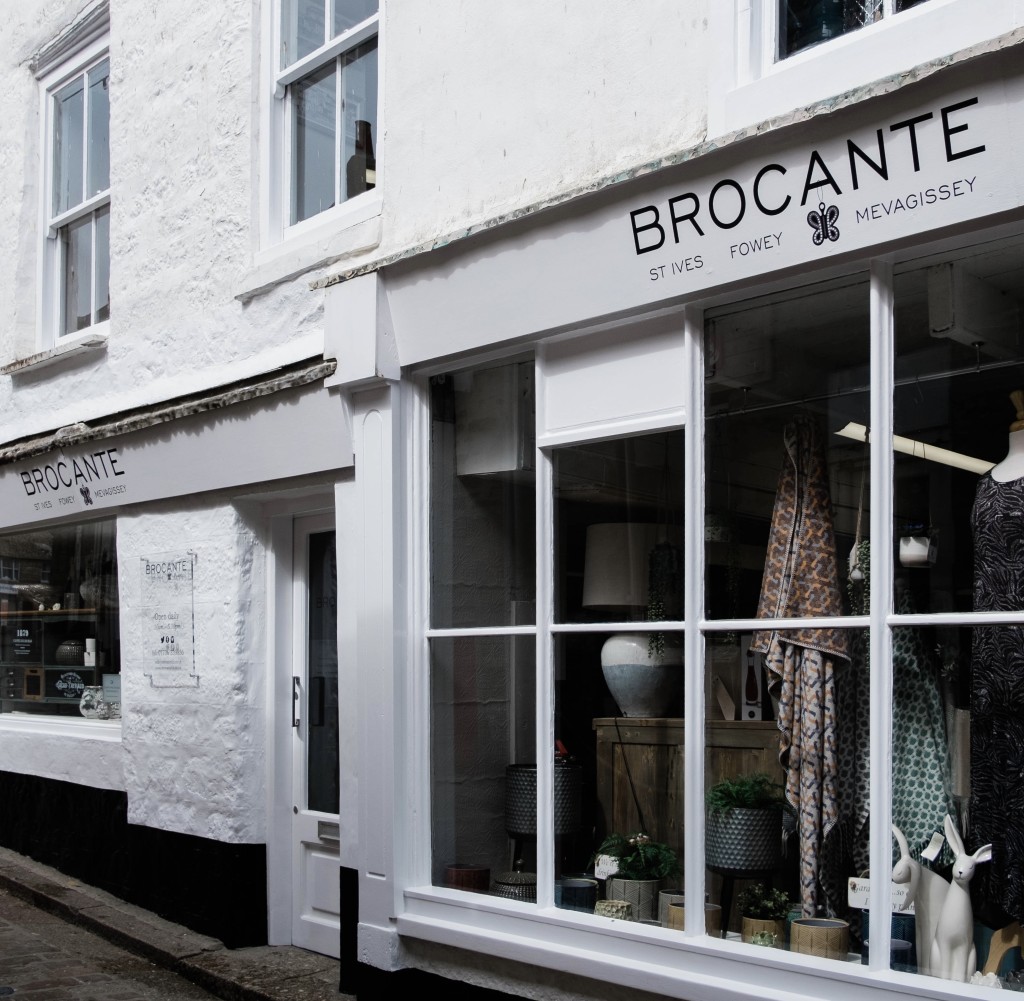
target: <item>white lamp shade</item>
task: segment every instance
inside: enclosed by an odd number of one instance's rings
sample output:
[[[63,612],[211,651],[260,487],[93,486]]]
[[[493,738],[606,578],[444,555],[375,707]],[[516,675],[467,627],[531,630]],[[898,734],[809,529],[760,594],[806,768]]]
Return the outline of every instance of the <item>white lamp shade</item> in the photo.
[[[587,529],[582,605],[591,608],[639,608],[648,604],[649,558],[656,545],[667,541],[680,547],[682,543],[681,528],[650,523],[634,523],[621,522],[592,524]]]

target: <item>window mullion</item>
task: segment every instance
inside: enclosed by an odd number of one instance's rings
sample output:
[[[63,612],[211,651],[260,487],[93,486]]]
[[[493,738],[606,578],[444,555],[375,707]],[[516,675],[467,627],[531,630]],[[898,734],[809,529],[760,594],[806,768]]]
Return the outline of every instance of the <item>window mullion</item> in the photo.
[[[887,619],[893,604],[893,549],[884,542],[889,539],[893,522],[893,397],[894,369],[893,270],[889,261],[875,260],[870,269],[871,366],[870,519],[870,538],[877,541],[870,550],[870,634],[869,638],[870,686],[870,872],[888,875],[892,862],[892,720],[893,684],[891,662],[892,638]],[[869,948],[872,969],[888,969],[890,926],[888,921],[873,921],[870,926]],[[870,910],[877,915],[891,912],[889,879],[885,875],[871,881]]]
[[[685,692],[684,697],[684,761],[702,763],[686,769],[683,794],[684,828],[688,835],[685,841],[683,864],[685,894],[692,900],[703,900],[705,895],[704,832],[704,763],[706,754],[704,678],[706,645],[704,636],[698,626],[705,613],[704,478],[704,318],[702,309],[690,305],[684,312],[684,336],[689,373],[686,399],[684,490],[684,552],[698,555],[684,562],[684,618],[686,622],[684,637]],[[703,927],[704,908],[690,907],[685,914],[685,933],[695,932]]]
[[[334,183],[335,197],[334,205],[339,205],[343,200],[343,194],[347,197],[347,192],[342,193],[342,183],[344,156],[343,137],[344,109],[343,58],[340,54],[335,61],[335,79],[336,92],[335,111],[335,139],[336,157]]]
[[[536,689],[535,723],[537,766],[537,902],[539,906],[551,906],[554,901],[555,864],[554,853],[554,705],[553,655],[550,625],[553,613],[554,535],[553,473],[550,453],[537,447],[535,451],[536,477],[536,543],[538,557],[536,563],[536,659],[538,682]]]

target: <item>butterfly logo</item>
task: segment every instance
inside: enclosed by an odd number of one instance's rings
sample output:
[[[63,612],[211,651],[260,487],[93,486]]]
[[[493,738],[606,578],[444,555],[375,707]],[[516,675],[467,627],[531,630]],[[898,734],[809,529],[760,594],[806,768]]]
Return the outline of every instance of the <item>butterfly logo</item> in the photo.
[[[86,505],[91,505],[94,503],[90,489],[86,486],[80,487],[80,492]]]
[[[830,206],[826,209],[824,202],[820,202],[817,211],[811,210],[807,216],[807,221],[814,231],[812,237],[813,243],[817,246],[821,246],[825,240],[837,241],[840,235],[840,231],[835,224],[839,214],[839,209],[835,206]]]

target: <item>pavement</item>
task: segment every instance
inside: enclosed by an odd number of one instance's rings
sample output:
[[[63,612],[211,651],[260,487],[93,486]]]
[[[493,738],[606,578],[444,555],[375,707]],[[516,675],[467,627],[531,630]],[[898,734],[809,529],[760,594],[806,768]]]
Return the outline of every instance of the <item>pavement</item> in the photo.
[[[354,996],[338,991],[339,961],[292,946],[269,946],[229,949],[219,941],[174,923],[0,846],[0,888],[43,911],[52,914],[166,970],[226,1001],[355,1001]],[[75,993],[47,993],[46,998],[76,998]],[[0,986],[7,981],[0,973]]]

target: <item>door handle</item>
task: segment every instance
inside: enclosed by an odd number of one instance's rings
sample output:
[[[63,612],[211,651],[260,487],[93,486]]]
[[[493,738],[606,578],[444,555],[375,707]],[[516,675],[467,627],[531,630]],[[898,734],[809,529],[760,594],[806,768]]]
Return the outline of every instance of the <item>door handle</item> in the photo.
[[[301,689],[301,684],[299,676],[293,676],[292,681],[292,719],[291,724],[293,728],[298,728],[300,723],[299,716],[299,704]]]

